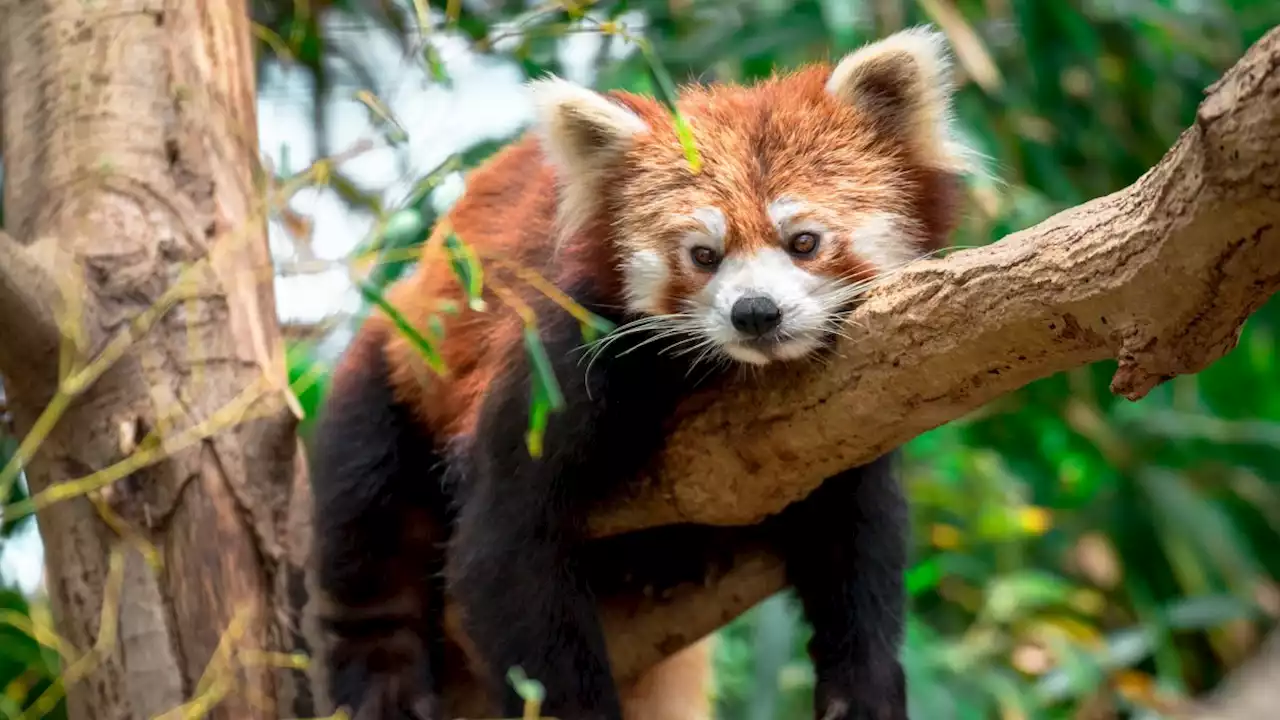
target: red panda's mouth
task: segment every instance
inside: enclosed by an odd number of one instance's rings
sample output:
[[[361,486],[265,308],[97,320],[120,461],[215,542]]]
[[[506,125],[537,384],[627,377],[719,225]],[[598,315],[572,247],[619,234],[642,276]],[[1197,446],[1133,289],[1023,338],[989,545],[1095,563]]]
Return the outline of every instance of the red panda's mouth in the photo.
[[[767,353],[786,343],[789,340],[776,333],[772,333],[766,336],[747,338],[739,341],[739,344],[757,351]]]
[[[806,356],[818,349],[822,344],[819,338],[806,335],[798,336],[790,334],[774,332],[761,337],[741,338],[732,343],[730,347],[725,348],[729,355],[738,360],[755,364],[765,364],[793,360]]]

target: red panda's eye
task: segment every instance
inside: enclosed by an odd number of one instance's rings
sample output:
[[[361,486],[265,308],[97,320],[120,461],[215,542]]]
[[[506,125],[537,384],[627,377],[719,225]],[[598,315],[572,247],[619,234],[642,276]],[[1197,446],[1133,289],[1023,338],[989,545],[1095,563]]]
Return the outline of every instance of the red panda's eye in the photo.
[[[819,239],[818,235],[812,232],[802,232],[795,235],[790,239],[789,248],[792,253],[798,255],[808,255],[813,253],[817,248],[819,243]]]
[[[700,266],[706,268],[712,267],[718,262],[719,258],[718,253],[713,249],[703,246],[698,246],[691,249],[691,256],[695,263]]]

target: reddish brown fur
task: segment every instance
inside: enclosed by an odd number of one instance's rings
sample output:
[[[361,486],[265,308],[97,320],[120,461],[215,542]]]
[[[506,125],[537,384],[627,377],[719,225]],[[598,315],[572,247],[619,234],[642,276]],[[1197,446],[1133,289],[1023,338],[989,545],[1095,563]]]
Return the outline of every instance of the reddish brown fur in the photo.
[[[446,342],[439,344],[449,378],[434,377],[415,345],[399,333],[386,346],[398,395],[418,409],[423,421],[439,435],[447,438],[470,433],[484,389],[500,373],[511,352],[519,352],[521,326],[518,318],[486,285],[485,296],[489,311],[481,313],[468,310],[459,284],[441,243],[450,229],[480,253],[486,275],[496,275],[519,295],[528,294],[522,283],[489,259],[499,257],[541,270],[552,249],[555,195],[553,171],[545,164],[534,140],[526,138],[500,151],[491,161],[469,175],[467,191],[429,240],[415,272],[392,288],[387,299],[417,328],[425,328],[433,313],[442,320]],[[462,307],[458,315],[440,312],[442,300]]]

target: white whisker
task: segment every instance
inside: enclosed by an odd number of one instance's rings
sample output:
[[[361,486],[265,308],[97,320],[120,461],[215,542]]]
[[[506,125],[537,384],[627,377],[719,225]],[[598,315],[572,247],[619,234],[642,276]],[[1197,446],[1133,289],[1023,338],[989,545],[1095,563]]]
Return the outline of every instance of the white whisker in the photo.
[[[703,349],[701,353],[694,358],[686,372],[686,378],[708,357],[713,358],[717,361],[699,381],[705,380],[706,376],[715,371],[718,365],[723,363],[727,358],[720,349],[717,343],[710,339],[700,345]]]
[[[589,376],[595,364],[609,347],[621,339],[639,334],[652,334],[618,353],[616,357],[621,357],[648,344],[674,338],[676,346],[692,340],[696,340],[698,336],[698,322],[687,313],[674,313],[662,315],[645,316],[619,326],[607,335],[589,344],[583,357],[589,358],[585,372]],[[665,352],[671,348],[662,348],[659,352]],[[590,387],[588,383],[588,397],[591,398]]]
[[[683,322],[688,320],[687,316],[679,314],[646,316],[620,326],[605,336],[583,346],[587,351],[583,356],[597,355],[609,345],[621,338],[638,332],[642,332],[658,326]]]
[[[691,336],[670,345],[662,351],[664,353],[674,351],[671,357],[680,357],[695,351],[703,346],[703,343],[714,342],[708,338],[704,338],[698,335],[691,335]],[[690,343],[695,343],[691,348],[678,349]]]
[[[659,333],[619,353],[618,357],[624,356],[648,344],[668,337],[691,333],[692,331],[686,328],[672,328]]]

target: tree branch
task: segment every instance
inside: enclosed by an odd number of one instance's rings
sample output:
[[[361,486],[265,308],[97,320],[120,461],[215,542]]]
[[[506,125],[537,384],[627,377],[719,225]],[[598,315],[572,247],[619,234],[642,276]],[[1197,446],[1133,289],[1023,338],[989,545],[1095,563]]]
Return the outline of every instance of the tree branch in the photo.
[[[60,332],[53,306],[59,296],[57,285],[48,274],[12,236],[0,231],[0,340],[0,375],[32,381],[43,376],[56,382],[56,361]]]
[[[681,522],[732,525],[754,523],[811,492],[827,476],[872,459],[918,435],[1039,378],[1109,357],[1119,360],[1111,390],[1134,401],[1171,376],[1201,371],[1235,346],[1242,323],[1280,287],[1280,29],[1273,29],[1208,91],[1194,122],[1157,166],[1128,188],[1069,210],[992,245],[910,265],[877,290],[854,315],[837,360],[828,366],[779,369],[751,388],[707,393],[689,403],[668,442],[657,473],[593,518],[593,534],[604,535]]]

